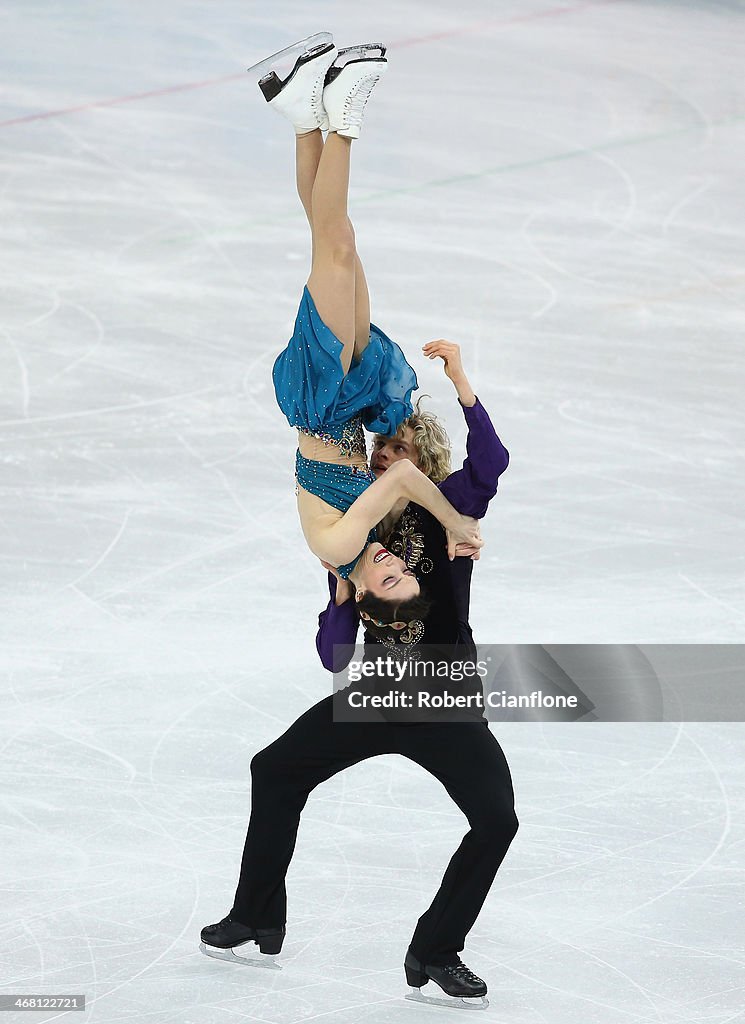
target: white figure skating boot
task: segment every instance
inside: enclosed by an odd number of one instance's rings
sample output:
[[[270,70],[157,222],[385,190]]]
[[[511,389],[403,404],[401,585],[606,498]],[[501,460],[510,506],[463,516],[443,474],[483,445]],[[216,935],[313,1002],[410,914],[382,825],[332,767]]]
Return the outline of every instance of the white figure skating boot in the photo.
[[[355,139],[360,135],[365,106],[372,90],[386,69],[385,47],[379,44],[364,44],[341,50],[329,68],[323,93],[323,103],[329,122],[329,130],[345,137]],[[377,50],[377,55],[371,55]]]
[[[338,54],[330,33],[318,33],[285,48],[247,70],[260,74],[259,87],[270,106],[291,121],[297,134],[303,134],[317,129],[328,130],[329,124],[323,104],[323,91],[327,72]]]

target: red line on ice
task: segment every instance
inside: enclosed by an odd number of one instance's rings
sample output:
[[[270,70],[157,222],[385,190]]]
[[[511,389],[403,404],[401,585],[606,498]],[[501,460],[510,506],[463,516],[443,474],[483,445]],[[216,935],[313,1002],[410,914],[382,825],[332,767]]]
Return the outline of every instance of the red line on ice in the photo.
[[[0,128],[33,121],[53,118],[100,107],[112,106],[177,92],[201,88],[245,77],[245,71],[196,82],[184,83],[158,89],[80,104],[76,106],[52,110],[21,116],[0,122]],[[401,40],[391,44],[391,49],[411,46],[470,33],[490,26],[507,25],[576,12],[583,9],[603,6],[619,0],[596,0],[568,6],[560,7],[505,18],[494,18],[439,32]]]

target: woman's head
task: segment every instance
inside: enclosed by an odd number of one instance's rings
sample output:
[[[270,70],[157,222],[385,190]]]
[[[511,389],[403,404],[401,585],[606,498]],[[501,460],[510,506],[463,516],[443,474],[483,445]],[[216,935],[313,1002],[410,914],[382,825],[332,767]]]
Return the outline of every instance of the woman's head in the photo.
[[[379,434],[375,435],[373,450],[370,461],[371,470],[379,477],[393,463],[402,459],[408,459],[432,480],[436,483],[443,481],[451,472],[450,455],[451,448],[448,436],[442,425],[435,415],[420,408],[422,398],[418,398],[414,413],[402,423],[396,434],[390,437]]]
[[[355,599],[358,605],[365,595],[383,602],[389,606],[397,605],[418,596],[420,588],[416,577],[403,560],[389,552],[380,542],[374,541],[367,546],[350,576],[350,580],[355,587]]]
[[[361,618],[368,632],[383,639],[392,636],[399,636],[403,642],[411,642],[422,628],[421,620],[425,618],[429,610],[430,602],[422,592],[416,577],[403,560],[394,555],[378,542],[372,542],[366,549],[349,578],[355,588],[354,599]]]

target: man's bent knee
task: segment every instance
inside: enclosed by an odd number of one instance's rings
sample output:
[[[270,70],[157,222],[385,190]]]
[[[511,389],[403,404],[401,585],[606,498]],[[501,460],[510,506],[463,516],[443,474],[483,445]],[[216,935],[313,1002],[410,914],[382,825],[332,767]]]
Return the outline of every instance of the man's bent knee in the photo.
[[[276,755],[273,749],[274,743],[256,753],[251,760],[250,765],[251,774],[254,781],[264,781],[272,777],[276,771]]]
[[[519,829],[519,822],[513,807],[492,806],[473,823],[473,831],[482,841],[500,846],[511,843]]]

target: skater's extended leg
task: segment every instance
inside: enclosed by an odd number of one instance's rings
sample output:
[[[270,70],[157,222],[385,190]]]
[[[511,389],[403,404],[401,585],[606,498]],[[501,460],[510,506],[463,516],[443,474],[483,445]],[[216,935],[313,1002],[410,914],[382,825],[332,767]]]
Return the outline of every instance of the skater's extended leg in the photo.
[[[342,344],[341,362],[344,373],[349,370],[355,342],[355,293],[356,259],[355,237],[347,210],[351,140],[332,132],[327,138],[320,158],[311,196],[311,225],[313,241],[313,255],[311,272],[307,284],[321,318]]]
[[[463,723],[431,726],[423,725],[411,731],[412,746],[401,752],[418,763],[441,781],[456,804],[462,810],[471,826],[448,865],[439,890],[429,908],[419,920],[410,947],[414,956],[423,963],[441,965],[457,963],[468,933],[479,913],[497,871],[517,831],[518,823],[514,808],[514,796],[509,768],[500,746],[486,725]],[[442,730],[439,740],[433,733]]]
[[[370,338],[370,302],[367,284],[361,260],[357,253],[355,269],[355,326],[354,355],[355,359],[359,359]]]
[[[298,193],[309,223],[312,229],[312,194],[317,172],[324,146],[323,136],[321,130],[315,130],[304,134],[296,135],[296,181]]]
[[[312,209],[313,188],[324,145],[321,130],[296,136],[296,179],[298,193],[311,229],[313,228]],[[355,252],[354,319],[354,357],[359,359],[369,340],[370,332],[370,304],[368,287],[359,253]],[[350,221],[350,230],[354,233]]]
[[[354,232],[347,211],[351,139],[359,137],[365,108],[371,92],[388,65],[383,44],[363,44],[340,51],[338,64],[330,34],[319,33],[282,51],[297,59],[290,75],[279,75],[274,66],[281,54],[273,55],[253,68],[267,73],[258,83],[268,103],[292,122],[297,138],[297,187],[312,229],[312,266],[307,286],[322,320],[342,344],[340,359],[345,374],[355,353],[359,358],[369,339],[369,299],[364,273],[356,253]],[[330,130],[325,146],[319,129]]]
[[[235,919],[254,928],[273,928],[282,926],[286,919],[285,876],[294,850],[301,813],[312,789],[345,768],[367,758],[390,750],[388,730],[378,724],[333,722],[333,697],[328,697],[307,711],[277,740],[255,756],[251,762],[252,780],[251,813],[241,866],[240,878],[231,914]]]

